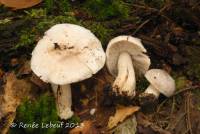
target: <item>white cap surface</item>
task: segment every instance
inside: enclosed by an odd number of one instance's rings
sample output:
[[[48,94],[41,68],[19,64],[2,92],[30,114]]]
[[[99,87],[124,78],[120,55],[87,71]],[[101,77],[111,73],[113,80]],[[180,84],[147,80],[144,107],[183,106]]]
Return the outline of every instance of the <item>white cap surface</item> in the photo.
[[[34,49],[32,53],[31,64],[31,68],[36,75],[40,77],[43,81],[61,85],[68,84],[80,81],[88,78],[99,71],[103,67],[105,63],[105,54],[103,50],[102,46],[99,40],[95,36],[95,35],[85,28],[77,25],[71,24],[57,24],[52,27],[47,31],[45,32],[45,36],[39,41],[37,45]]]
[[[143,53],[146,53],[146,50],[142,44],[140,39],[130,36],[120,36],[116,37],[110,41],[107,47],[106,54],[107,59],[106,62],[107,67],[110,73],[115,76],[117,75],[117,66],[118,60],[120,53],[124,52],[128,52],[131,55],[133,63],[134,68],[137,75],[143,74],[148,70],[150,65],[150,61],[149,57],[145,54]]]
[[[174,94],[175,88],[175,82],[173,78],[165,71],[160,69],[150,69],[150,70],[146,72],[145,76],[147,80],[151,83],[151,85],[163,94],[168,97],[169,97]]]

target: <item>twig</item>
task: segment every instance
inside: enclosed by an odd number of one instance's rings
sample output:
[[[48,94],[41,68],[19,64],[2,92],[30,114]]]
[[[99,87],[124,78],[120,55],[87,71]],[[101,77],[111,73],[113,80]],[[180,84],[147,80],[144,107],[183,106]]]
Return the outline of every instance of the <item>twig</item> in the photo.
[[[173,97],[172,100],[172,105],[170,113],[170,116],[171,118],[174,111],[176,102],[175,104],[175,97]]]
[[[200,85],[194,85],[196,86],[192,86],[190,87],[184,88],[174,93],[176,94],[172,95],[175,96],[184,92],[188,91],[189,90],[193,90],[199,88],[200,88]],[[171,97],[172,97],[172,96],[171,95]]]
[[[192,132],[191,122],[190,117],[190,104],[191,98],[190,97],[191,93],[189,91],[187,94],[186,105],[187,117],[187,121],[186,121],[188,129],[189,129],[190,134],[194,134]]]
[[[180,115],[178,115],[175,119],[175,120],[171,121],[171,124],[170,122],[166,128],[166,130],[171,131],[175,129],[178,124],[179,124],[183,117],[184,118],[186,114],[184,111],[184,113],[180,113]]]
[[[151,20],[149,19],[147,19],[147,20],[143,22],[143,23],[139,25],[137,29],[133,32],[133,36],[134,35],[146,24]]]
[[[192,9],[194,9],[200,5],[200,2],[197,2],[196,4],[192,6]]]
[[[158,107],[156,111],[158,114],[161,108],[165,103],[166,101],[167,103],[167,99],[163,101]]]
[[[183,134],[188,134],[189,130],[190,129],[186,129],[184,133],[183,131]]]

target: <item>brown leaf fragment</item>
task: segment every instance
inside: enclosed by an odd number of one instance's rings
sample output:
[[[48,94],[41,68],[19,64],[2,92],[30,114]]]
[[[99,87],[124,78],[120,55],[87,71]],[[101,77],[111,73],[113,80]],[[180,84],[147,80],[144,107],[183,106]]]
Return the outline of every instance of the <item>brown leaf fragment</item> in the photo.
[[[137,122],[134,114],[133,116],[131,116],[127,119],[125,120],[116,127],[110,131],[110,134],[135,134],[137,129]]]
[[[97,130],[96,129],[93,125],[92,121],[88,120],[84,121],[83,121],[80,126],[77,127],[73,129],[68,133],[70,134],[98,134]]]
[[[30,83],[29,83],[25,80],[21,80],[17,79],[14,73],[9,73],[6,78],[6,82],[3,93],[0,97],[0,119],[5,115],[8,113],[13,113],[17,110],[16,109],[24,97],[27,96],[28,92],[29,90],[30,92],[31,87]]]
[[[0,67],[0,78],[2,78],[4,74],[4,72]]]
[[[19,70],[17,74],[17,78],[24,78],[22,77],[28,76],[32,74],[32,71],[30,66],[30,62],[28,61],[26,61]]]
[[[123,121],[128,117],[139,110],[140,108],[137,106],[131,106],[127,107],[121,106],[117,108],[116,111],[115,115],[110,117],[109,120],[108,124],[108,128],[111,129],[116,126],[117,126],[117,124]]]
[[[20,9],[27,8],[37,5],[38,4],[43,0],[0,0],[0,3],[7,7],[13,8],[15,10]]]
[[[16,114],[17,113],[9,113],[1,120],[0,121],[0,134],[7,134],[7,133],[9,130],[10,126],[11,126],[13,121],[14,121]]]

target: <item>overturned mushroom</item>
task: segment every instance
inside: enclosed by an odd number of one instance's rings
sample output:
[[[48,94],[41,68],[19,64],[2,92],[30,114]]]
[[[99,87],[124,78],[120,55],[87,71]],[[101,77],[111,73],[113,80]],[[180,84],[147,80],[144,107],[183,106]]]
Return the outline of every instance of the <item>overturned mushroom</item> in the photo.
[[[100,41],[88,30],[80,26],[72,24],[57,24],[49,29],[45,34],[43,38],[39,41],[37,45],[34,49],[32,53],[31,63],[31,67],[34,73],[44,81],[51,83],[52,88],[57,102],[57,107],[59,116],[63,119],[67,119],[71,117],[73,113],[71,109],[72,102],[71,93],[71,89],[70,84],[86,79],[90,77],[94,74],[98,72],[104,65],[105,61],[105,54],[102,48]]]
[[[173,78],[165,71],[160,69],[150,69],[150,70],[146,72],[145,76],[146,78],[150,83],[150,84],[146,90],[145,90],[144,94],[150,94],[154,95],[155,98],[158,98],[160,94],[161,93],[167,97],[168,97],[172,96],[175,90],[175,82]]]
[[[135,75],[139,76],[144,73],[148,70],[150,65],[150,61],[149,57],[145,54],[146,50],[143,46],[140,39],[129,36],[118,36],[110,41],[107,48],[106,53],[107,59],[106,61],[107,67],[109,71],[112,75],[116,77],[115,82],[114,80],[113,88],[114,92],[120,95],[126,95],[124,96],[134,97],[135,95],[136,80]]]

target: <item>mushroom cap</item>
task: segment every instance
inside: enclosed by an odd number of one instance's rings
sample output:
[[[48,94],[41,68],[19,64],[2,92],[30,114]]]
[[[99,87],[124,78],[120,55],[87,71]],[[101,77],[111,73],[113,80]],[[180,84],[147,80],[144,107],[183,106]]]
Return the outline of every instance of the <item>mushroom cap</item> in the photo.
[[[110,41],[107,47],[106,52],[106,58],[107,56],[106,64],[109,71],[113,76],[116,76],[118,71],[117,66],[119,56],[121,52],[127,52],[131,55],[133,63],[134,68],[137,76],[141,76],[140,75],[145,73],[149,68],[150,64],[150,60],[148,56],[144,53],[146,53],[146,50],[142,44],[140,39],[131,36],[127,36],[123,35],[125,36],[120,36],[116,37]]]
[[[80,81],[88,78],[99,71],[103,67],[105,63],[105,54],[102,47],[101,42],[97,39],[93,33],[87,29],[83,27],[77,25],[71,24],[59,24],[55,25],[45,32],[44,36],[37,44],[32,53],[31,64],[31,68],[36,75],[40,77],[43,81],[61,85],[68,84]]]
[[[173,78],[165,71],[161,69],[150,69],[150,70],[146,72],[145,76],[146,78],[151,84],[154,88],[164,95],[168,97],[169,97],[174,94],[175,88],[175,82]]]

